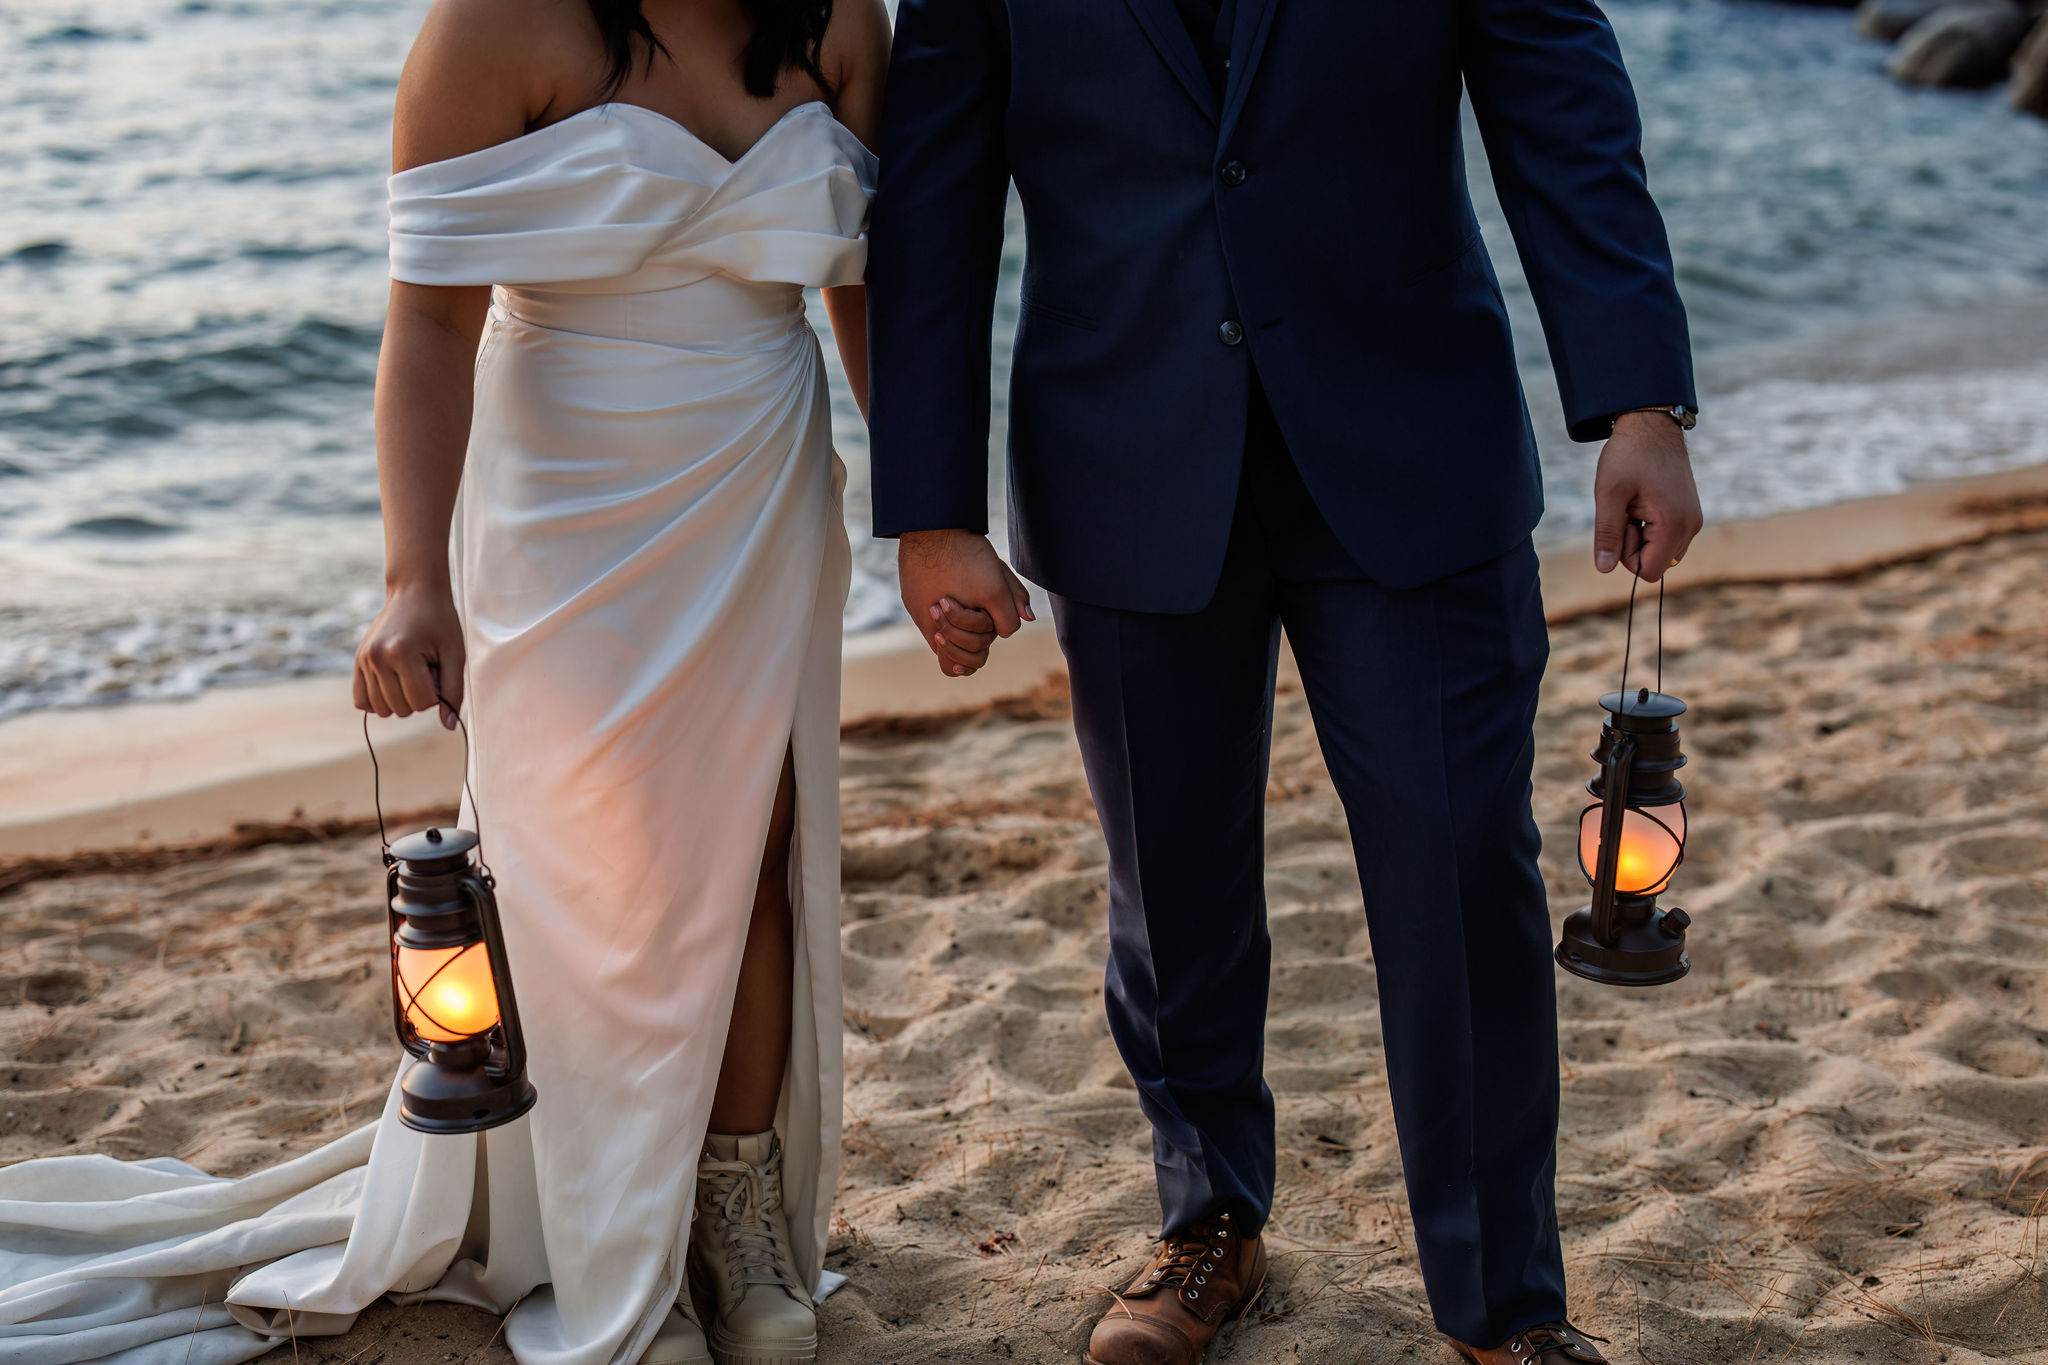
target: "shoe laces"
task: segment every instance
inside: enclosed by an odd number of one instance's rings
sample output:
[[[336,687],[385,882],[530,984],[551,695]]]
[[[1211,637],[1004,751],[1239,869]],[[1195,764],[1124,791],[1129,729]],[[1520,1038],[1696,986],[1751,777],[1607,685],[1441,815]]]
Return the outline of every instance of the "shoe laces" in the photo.
[[[800,1292],[785,1270],[770,1218],[780,1207],[780,1179],[781,1150],[779,1146],[759,1166],[741,1161],[722,1161],[707,1156],[699,1163],[700,1204],[719,1211],[723,1220],[723,1250],[729,1289],[737,1296],[749,1285],[775,1285],[794,1293]]]
[[[1230,1224],[1229,1215],[1224,1214],[1213,1220],[1195,1224],[1166,1238],[1157,1263],[1145,1284],[1177,1288],[1192,1298],[1199,1298],[1209,1278],[1223,1263],[1231,1239],[1236,1235]]]

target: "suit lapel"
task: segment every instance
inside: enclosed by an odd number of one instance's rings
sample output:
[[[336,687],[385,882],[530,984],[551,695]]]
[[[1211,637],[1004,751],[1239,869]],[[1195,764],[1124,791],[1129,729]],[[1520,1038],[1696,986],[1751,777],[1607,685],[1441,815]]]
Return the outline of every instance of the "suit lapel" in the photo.
[[[1237,0],[1237,11],[1232,37],[1230,72],[1226,86],[1224,106],[1220,120],[1220,144],[1227,144],[1235,126],[1262,57],[1278,0]]]
[[[1212,124],[1218,120],[1219,113],[1210,81],[1185,25],[1173,0],[1125,0],[1159,54]]]

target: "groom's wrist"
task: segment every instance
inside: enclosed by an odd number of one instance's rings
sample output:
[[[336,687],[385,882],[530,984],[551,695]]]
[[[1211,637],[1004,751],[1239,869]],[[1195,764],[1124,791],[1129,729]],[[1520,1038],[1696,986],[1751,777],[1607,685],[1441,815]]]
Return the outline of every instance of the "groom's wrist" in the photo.
[[[1614,424],[1617,430],[1625,419],[1638,418],[1656,422],[1670,422],[1683,431],[1691,431],[1697,423],[1697,411],[1687,403],[1658,404],[1626,409],[1615,415]]]
[[[934,528],[900,532],[897,538],[901,547],[913,549],[941,546],[956,543],[963,538],[984,539],[984,533],[966,528]]]

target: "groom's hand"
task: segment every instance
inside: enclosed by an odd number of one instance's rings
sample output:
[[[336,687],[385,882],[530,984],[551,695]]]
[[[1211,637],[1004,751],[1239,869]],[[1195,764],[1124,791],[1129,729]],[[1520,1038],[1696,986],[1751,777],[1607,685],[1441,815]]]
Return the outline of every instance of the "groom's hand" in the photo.
[[[1624,563],[1643,581],[1656,582],[1682,558],[1704,523],[1682,429],[1661,411],[1622,413],[1600,456],[1595,477],[1594,545],[1596,570],[1605,574]]]
[[[898,561],[902,601],[947,676],[966,677],[986,665],[994,640],[1014,634],[1023,622],[1034,620],[1029,593],[983,534],[962,530],[936,530],[905,533],[899,538]]]

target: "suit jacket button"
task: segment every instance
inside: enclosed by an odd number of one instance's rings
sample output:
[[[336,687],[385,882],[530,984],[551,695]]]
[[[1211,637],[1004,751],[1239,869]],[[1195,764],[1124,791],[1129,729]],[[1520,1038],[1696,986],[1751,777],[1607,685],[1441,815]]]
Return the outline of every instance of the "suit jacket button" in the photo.
[[[1218,336],[1220,341],[1227,346],[1236,346],[1242,343],[1245,335],[1242,327],[1236,320],[1226,320],[1218,327]]]
[[[1244,165],[1240,161],[1232,160],[1225,163],[1220,170],[1220,178],[1226,186],[1236,187],[1244,183],[1248,174]]]

